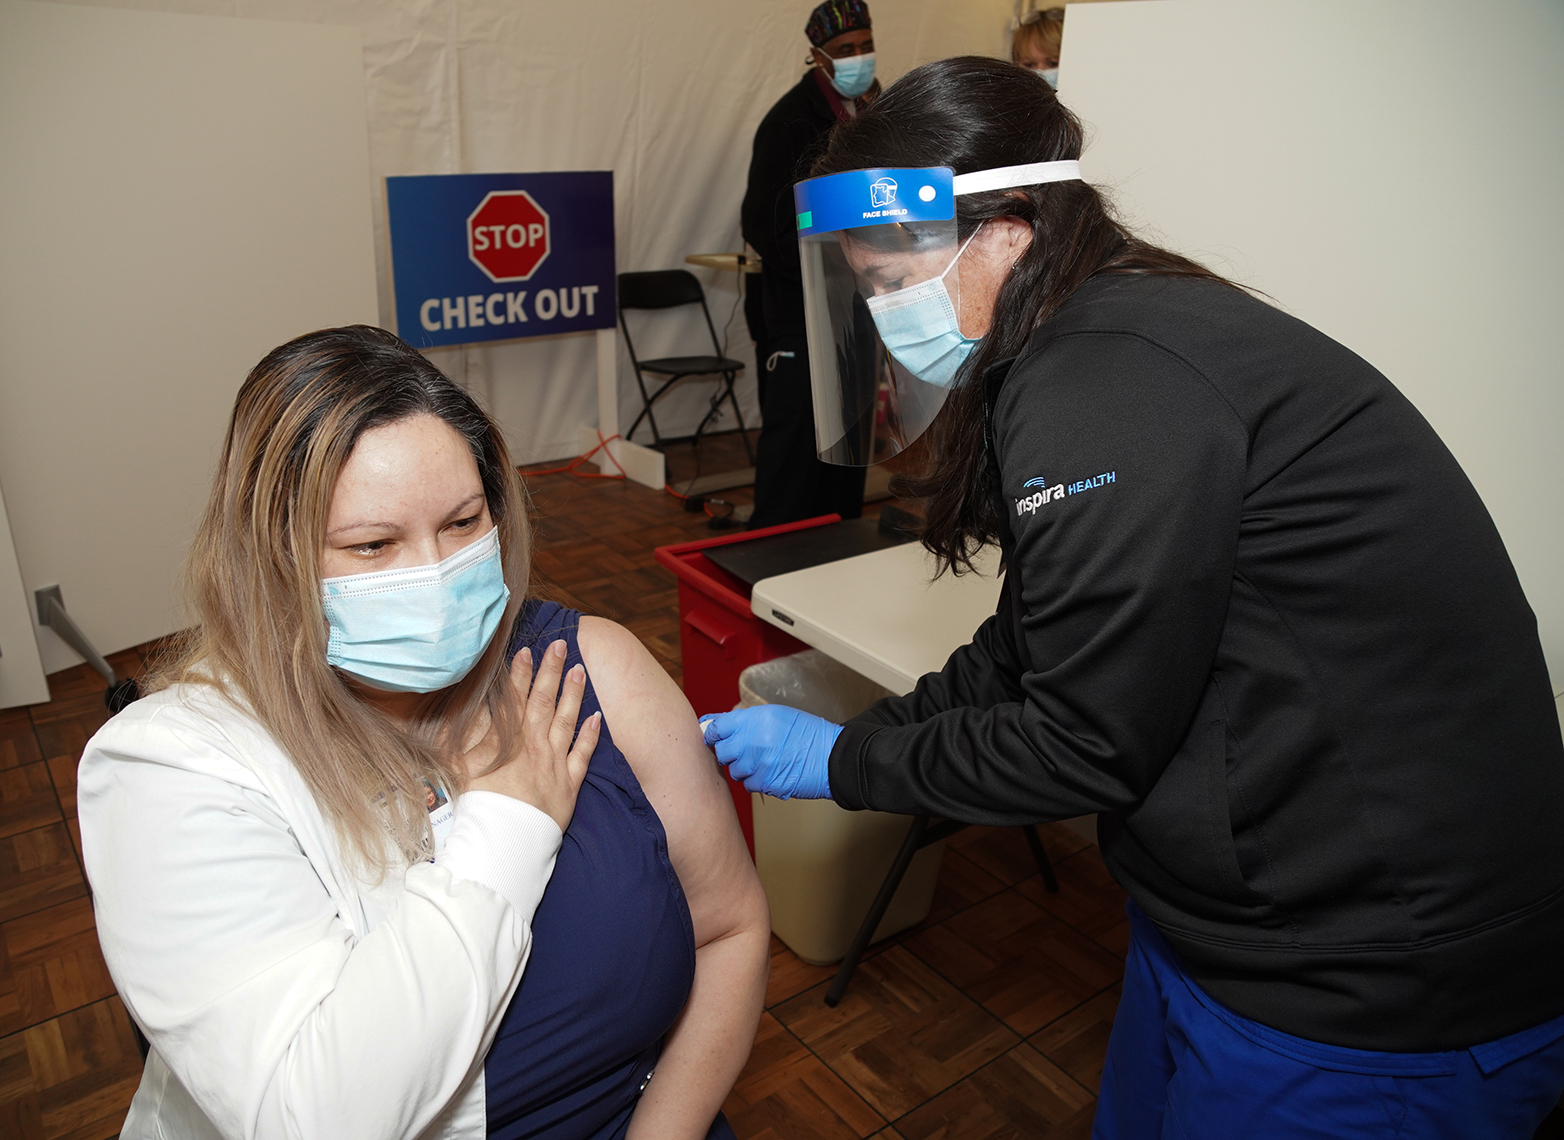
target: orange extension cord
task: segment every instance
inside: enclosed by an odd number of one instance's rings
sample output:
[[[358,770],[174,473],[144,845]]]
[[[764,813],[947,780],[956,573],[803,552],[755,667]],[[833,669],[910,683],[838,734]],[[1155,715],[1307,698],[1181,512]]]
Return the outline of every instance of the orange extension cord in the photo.
[[[518,473],[525,477],[531,475],[547,475],[567,473],[579,478],[590,479],[611,479],[622,480],[626,478],[624,470],[607,445],[613,440],[622,437],[617,433],[604,439],[599,430],[598,434],[598,445],[560,467],[541,470],[529,470],[518,467]],[[601,471],[594,473],[580,471],[576,469],[601,450],[618,471],[617,475]]]
[[[700,497],[703,513],[715,523],[719,522],[726,523],[734,512],[734,505],[726,500],[705,496]],[[681,494],[675,490],[671,484],[665,484],[664,491],[686,505],[692,496]],[[727,508],[726,513],[719,514],[713,512],[712,507],[713,503]]]

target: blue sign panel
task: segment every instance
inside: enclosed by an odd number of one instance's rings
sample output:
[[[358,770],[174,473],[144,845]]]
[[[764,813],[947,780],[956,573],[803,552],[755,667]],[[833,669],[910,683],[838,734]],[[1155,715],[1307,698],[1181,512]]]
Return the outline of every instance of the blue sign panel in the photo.
[[[954,217],[953,171],[948,167],[930,168],[857,170],[803,181],[794,187],[798,232],[801,237],[865,226],[903,222],[951,221]]]
[[[612,172],[435,175],[386,178],[398,333],[419,348],[613,327],[616,323],[615,262]]]

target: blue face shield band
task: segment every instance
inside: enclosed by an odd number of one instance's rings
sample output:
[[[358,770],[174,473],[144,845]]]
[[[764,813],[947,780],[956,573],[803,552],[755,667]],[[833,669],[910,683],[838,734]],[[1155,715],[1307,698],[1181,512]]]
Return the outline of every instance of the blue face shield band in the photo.
[[[919,379],[948,389],[977,341],[961,334],[957,310],[944,280],[981,229],[981,224],[960,248],[946,269],[938,277],[889,293],[866,298],[866,303],[885,348],[902,366]]]
[[[498,629],[510,595],[503,578],[497,528],[437,564],[325,579],[322,583],[324,609],[329,626],[327,662],[367,685],[387,691],[429,693],[456,683],[469,672],[488,647]]]
[[[811,394],[816,430],[816,453],[823,461],[855,467],[878,463],[908,448],[933,423],[951,390],[963,381],[979,352],[975,337],[965,336],[958,318],[964,301],[971,321],[984,319],[972,309],[972,273],[987,280],[1008,267],[993,263],[989,242],[973,250],[959,238],[957,204],[963,196],[1080,179],[1079,163],[1072,158],[957,173],[947,167],[874,167],[809,178],[794,186]],[[962,293],[964,268],[969,292]]]
[[[834,70],[830,81],[839,94],[846,98],[856,98],[868,91],[874,81],[875,69],[875,53],[869,53],[832,60]]]

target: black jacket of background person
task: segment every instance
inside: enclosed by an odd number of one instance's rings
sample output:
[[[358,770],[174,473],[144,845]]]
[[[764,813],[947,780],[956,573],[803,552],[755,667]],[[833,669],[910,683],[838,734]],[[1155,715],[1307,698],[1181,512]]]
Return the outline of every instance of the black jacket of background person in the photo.
[[[881,701],[844,729],[830,757],[831,792],[842,805],[1002,825],[1099,813],[1100,850],[1113,874],[1164,933],[1203,988],[1237,1013],[1306,1039],[1360,1049],[1421,1052],[1465,1048],[1564,1014],[1564,748],[1534,619],[1494,524],[1457,462],[1409,401],[1369,364],[1309,326],[1241,292],[1208,281],[1115,276],[1094,279],[1036,332],[1021,357],[983,376],[1007,575],[998,613],[911,694]]]
[[[761,255],[765,330],[768,337],[805,335],[804,306],[792,186],[805,175],[837,119],[813,68],[773,106],[757,127],[741,216],[742,237]]]

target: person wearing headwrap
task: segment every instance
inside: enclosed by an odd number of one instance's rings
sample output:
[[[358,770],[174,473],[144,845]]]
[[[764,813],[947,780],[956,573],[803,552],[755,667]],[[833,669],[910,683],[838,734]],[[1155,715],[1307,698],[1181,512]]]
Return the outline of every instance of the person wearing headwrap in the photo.
[[[812,11],[806,24],[810,69],[767,113],[756,132],[742,212],[742,237],[762,256],[760,312],[746,304],[751,334],[757,345],[757,374],[763,419],[756,466],[755,507],[749,527],[763,527],[834,512],[847,519],[861,516],[865,469],[825,464],[817,459],[805,329],[803,297],[792,192],[836,123],[851,120],[878,95],[880,87],[874,76],[874,44],[870,13],[864,0],[827,0]]]

